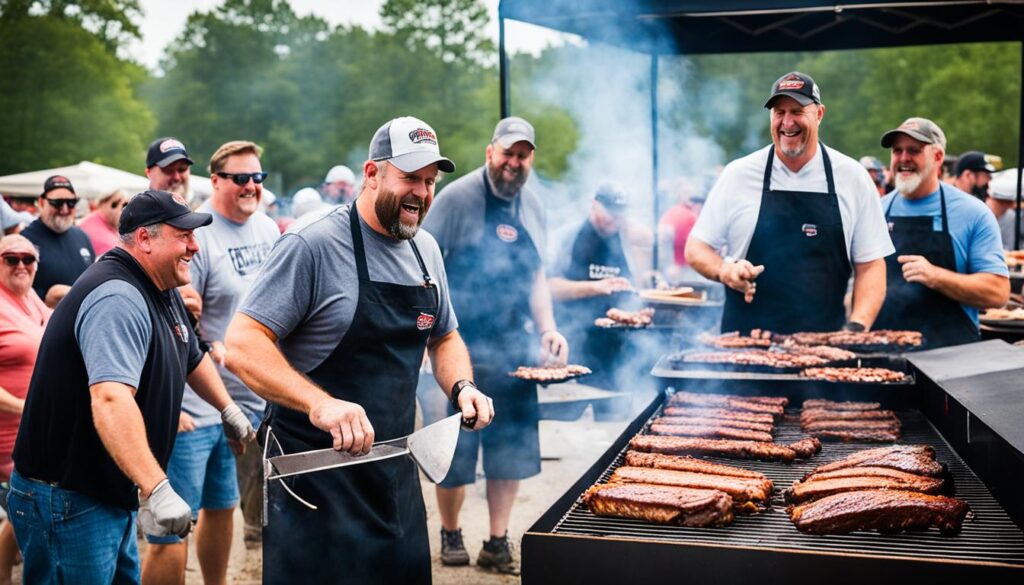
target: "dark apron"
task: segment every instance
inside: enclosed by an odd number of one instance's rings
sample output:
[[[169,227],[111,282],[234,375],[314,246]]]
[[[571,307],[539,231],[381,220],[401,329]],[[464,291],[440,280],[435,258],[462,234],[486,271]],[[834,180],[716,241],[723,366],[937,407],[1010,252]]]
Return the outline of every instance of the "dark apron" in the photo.
[[[874,329],[901,329],[922,331],[926,347],[933,348],[968,343],[980,340],[979,330],[964,311],[960,303],[919,283],[906,282],[901,266],[897,259],[901,255],[921,255],[935,266],[956,272],[956,259],[952,238],[949,233],[944,189],[940,184],[940,196],[942,231],[934,231],[934,216],[890,217],[890,212],[898,194],[891,200],[885,215],[896,252],[886,258],[887,274],[887,292],[884,304],[874,324]]]
[[[400,458],[295,476],[284,479],[296,494],[320,508],[314,512],[291,497],[275,480],[269,487],[269,520],[264,532],[264,583],[430,583],[431,569],[426,517],[417,468],[410,458]],[[359,297],[352,323],[331,356],[306,375],[334,397],[362,405],[375,431],[376,442],[408,435],[414,430],[415,390],[426,343],[438,311],[439,297],[414,242],[409,240],[423,274],[423,285],[400,285],[369,280],[359,216],[354,202],[350,210],[351,231],[359,280]],[[312,426],[306,414],[276,405],[270,410],[269,423],[285,454],[332,446],[331,435]]]
[[[531,317],[530,300],[534,279],[541,265],[541,259],[532,239],[519,217],[520,199],[508,202],[498,199],[491,191],[489,179],[484,175],[485,209],[483,234],[479,242],[456,251],[445,259],[452,304],[459,321],[459,331],[470,352],[476,384],[495,402],[495,410],[507,421],[513,412],[531,418],[537,415],[536,383],[510,378],[507,373],[519,366],[534,364],[537,343],[525,327]]]
[[[775,146],[769,149],[764,175],[762,197],[758,219],[746,257],[754,265],[765,265],[765,270],[756,280],[757,289],[752,303],[745,303],[744,294],[727,287],[721,330],[748,332],[755,327],[781,333],[804,331],[837,331],[845,324],[844,297],[852,270],[847,251],[831,163],[824,145],[819,142],[828,186],[827,193],[796,191],[774,191],[770,189]]]
[[[606,330],[596,330],[593,324],[595,319],[604,316],[608,309],[615,307],[627,309],[634,299],[628,292],[555,302],[556,317],[560,328],[565,334],[573,353],[573,362],[591,367],[595,374],[587,379],[588,383],[602,387],[611,387],[613,373],[618,361],[623,355],[627,333],[620,329]],[[614,277],[631,278],[631,272],[618,234],[606,239],[598,233],[590,221],[586,221],[578,232],[571,249],[570,262],[564,278],[574,281],[591,281]]]

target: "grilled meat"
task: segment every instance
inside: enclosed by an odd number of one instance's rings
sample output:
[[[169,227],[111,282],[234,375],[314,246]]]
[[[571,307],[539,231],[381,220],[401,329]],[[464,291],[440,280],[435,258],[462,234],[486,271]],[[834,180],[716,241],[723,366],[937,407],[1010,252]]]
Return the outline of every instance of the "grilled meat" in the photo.
[[[796,458],[796,452],[791,448],[766,442],[746,441],[668,436],[637,435],[630,442],[631,447],[639,451],[676,455],[693,454],[705,454],[733,458],[791,462]]]
[[[824,399],[808,399],[803,402],[802,407],[804,411],[818,409],[826,409],[830,411],[857,411],[876,410],[880,408],[880,403],[876,402],[833,401]]]
[[[800,345],[825,345],[837,347],[893,346],[910,347],[916,347],[921,345],[923,340],[922,333],[915,331],[880,330],[861,332],[842,331],[832,332],[804,332],[789,334],[783,341]]]
[[[656,420],[650,427],[649,432],[655,435],[664,435],[690,437],[712,437],[741,440],[771,442],[773,439],[770,433],[718,426],[698,426],[690,425],[658,424]]]
[[[719,427],[724,427],[742,429],[767,433],[771,433],[774,429],[774,425],[769,423],[763,423],[729,419],[722,419],[707,417],[671,416],[663,416],[654,420],[654,424],[685,425]]]
[[[864,368],[850,367],[846,368],[824,367],[812,367],[801,371],[800,376],[834,382],[879,383],[892,383],[901,382],[906,379],[906,374],[886,368]]]
[[[860,429],[842,430],[830,429],[814,430],[808,431],[808,434],[819,439],[830,440],[836,440],[844,442],[856,442],[877,443],[894,442],[900,439],[901,435],[899,430],[895,428],[890,428],[886,429]]]
[[[890,410],[857,410],[853,411],[841,410],[813,409],[809,410],[805,409],[800,413],[800,419],[801,423],[808,422],[840,420],[863,420],[867,419],[876,420],[885,419],[898,420],[894,412]]]
[[[721,348],[732,349],[756,347],[768,348],[772,343],[772,333],[769,331],[764,331],[760,329],[752,329],[749,336],[741,336],[739,332],[724,333],[718,336],[714,336],[706,333],[701,334],[697,339],[702,343]]]
[[[801,427],[805,432],[825,430],[832,430],[836,431],[847,430],[886,430],[895,431],[900,429],[900,422],[896,419],[883,419],[881,420],[826,420],[801,423]]]
[[[688,392],[676,392],[669,400],[669,405],[676,406],[682,406],[687,405],[691,406],[706,407],[710,406],[779,416],[783,415],[785,403],[770,403],[752,400],[748,397],[710,394],[703,394]],[[766,397],[753,397],[757,398],[768,398]]]
[[[721,364],[756,366],[762,366],[770,368],[806,368],[825,365],[829,360],[810,354],[797,354],[785,352],[759,349],[725,352],[717,351],[689,353],[682,355],[682,361],[688,363]]]
[[[937,477],[944,473],[944,467],[935,461],[935,453],[932,447],[925,445],[896,445],[892,446],[865,450],[854,453],[841,460],[819,466],[806,475],[805,479],[812,474],[828,472],[853,467],[884,467],[921,475]]]
[[[747,411],[733,410],[725,408],[708,408],[684,406],[666,406],[663,411],[663,416],[700,417],[745,421],[769,424],[773,424],[774,418],[771,414],[757,413]]]
[[[854,353],[843,349],[824,345],[810,346],[805,346],[789,343],[784,343],[783,346],[788,353],[799,355],[813,355],[831,362],[838,361],[846,361],[855,359],[858,356]]]
[[[696,489],[644,484],[604,484],[592,486],[582,498],[595,515],[638,519],[663,524],[702,527],[727,525],[733,520],[733,501],[729,495],[718,490]]]
[[[544,383],[562,381],[576,377],[591,374],[592,370],[584,366],[571,364],[561,367],[537,367],[519,366],[514,372],[510,372],[508,376],[519,378],[525,380]]]
[[[843,492],[877,489],[892,489],[931,494],[937,494],[941,492],[944,485],[944,480],[939,478],[920,476],[910,480],[898,480],[893,478],[876,476],[864,476],[860,477],[845,477],[829,479],[813,479],[802,482],[795,482],[785,493],[786,501],[792,503],[800,503]]]
[[[717,489],[730,495],[735,503],[741,504],[748,502],[766,504],[771,500],[772,482],[766,480],[732,477],[646,467],[626,467],[617,468],[610,478],[608,483],[634,483],[664,485],[692,488],[709,489]]]
[[[595,320],[595,324],[599,327],[624,327],[641,328],[651,326],[655,309],[651,308],[645,308],[635,312],[630,312],[615,308],[611,308],[606,312],[606,316]]]
[[[916,481],[928,476],[923,476],[890,468],[870,466],[863,467],[852,467],[817,473],[812,473],[806,476],[803,481],[804,482],[844,478],[865,477],[875,477],[886,478],[898,481],[907,482]]]
[[[768,485],[767,491],[772,492],[771,481],[762,473],[728,465],[720,464],[687,456],[667,455],[659,453],[647,453],[630,450],[625,453],[625,465],[635,467],[646,467],[700,473],[712,475],[745,478],[766,481]]]
[[[878,530],[884,533],[895,533],[904,530],[937,527],[942,534],[954,534],[960,531],[963,521],[970,509],[966,502],[953,498],[901,490],[881,489],[839,493],[809,503],[791,507],[789,511],[790,517],[797,529],[803,532],[817,534],[843,534],[860,530]]]
[[[789,444],[787,447],[793,450],[798,458],[807,459],[820,452],[822,447],[820,441],[816,438],[812,437],[808,437]]]

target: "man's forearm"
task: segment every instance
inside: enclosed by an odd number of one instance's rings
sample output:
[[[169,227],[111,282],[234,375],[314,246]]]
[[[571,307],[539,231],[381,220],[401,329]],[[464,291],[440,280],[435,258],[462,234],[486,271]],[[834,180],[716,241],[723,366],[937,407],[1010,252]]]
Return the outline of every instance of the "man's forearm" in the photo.
[[[557,327],[554,317],[551,297],[543,270],[539,270],[534,278],[534,284],[531,291],[530,300],[530,307],[533,318],[538,328],[538,333],[556,329]]]
[[[685,252],[685,256],[689,265],[703,276],[714,281],[719,281],[719,274],[723,261],[722,257],[710,246],[706,243],[696,238],[690,237],[687,241]]]
[[[550,295],[553,300],[560,301],[565,301],[574,300],[596,296],[592,283],[594,281],[575,281],[560,277],[552,277],[547,279],[547,283],[550,291]]]
[[[223,411],[232,401],[220,376],[209,354],[206,354],[196,368],[188,375],[187,379],[189,384],[203,400],[215,407],[219,411]]]
[[[853,301],[849,320],[863,325],[869,329],[874,322],[885,299],[886,291],[886,266],[884,257],[871,261],[854,265]]]
[[[960,303],[981,309],[988,308],[996,308],[1004,306],[1009,299],[1010,289],[1009,279],[1004,276],[988,273],[962,274],[949,270],[939,268],[938,277],[934,290]]]
[[[248,316],[238,312],[232,321],[226,334],[225,344],[227,348],[227,367],[257,394],[266,400],[307,414],[313,406],[330,395],[292,367],[287,361],[277,346],[272,331]]]
[[[457,381],[465,379],[473,381],[473,376],[469,352],[457,331],[453,331],[444,337],[429,343],[429,352],[435,378],[442,390],[449,399],[452,387]]]
[[[92,416],[96,430],[103,444],[121,471],[141,489],[144,496],[148,496],[154,487],[165,478],[166,474],[156,460],[149,446],[143,417],[134,399],[135,389],[127,385],[115,382],[103,382],[90,386]]]

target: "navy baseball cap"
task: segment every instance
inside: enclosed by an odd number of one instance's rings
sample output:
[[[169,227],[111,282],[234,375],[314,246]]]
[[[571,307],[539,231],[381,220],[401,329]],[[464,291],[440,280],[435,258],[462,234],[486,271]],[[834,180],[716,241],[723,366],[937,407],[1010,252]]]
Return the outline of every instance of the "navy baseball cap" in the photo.
[[[75,193],[75,189],[69,179],[61,175],[54,175],[45,180],[42,193],[39,197],[44,197],[51,191],[61,188],[67,189],[73,193]]]
[[[796,100],[802,107],[814,103],[821,104],[820,89],[811,77],[798,71],[793,71],[777,79],[773,85],[771,95],[764,104],[764,108],[770,108],[773,101],[780,96],[786,96]]]
[[[153,141],[148,148],[146,160],[146,168],[150,168],[154,166],[159,166],[163,168],[170,164],[179,160],[185,160],[191,165],[195,164],[188,156],[187,152],[183,143],[176,139],[169,137],[165,137]]]
[[[605,183],[600,185],[595,193],[594,199],[605,207],[610,213],[617,214],[624,212],[629,207],[629,198],[628,194],[623,187],[614,183]]]
[[[164,223],[183,230],[191,230],[208,225],[212,222],[212,214],[193,212],[183,200],[169,192],[156,190],[147,190],[134,196],[124,208],[120,217],[119,234],[128,234],[139,228],[160,223]]]
[[[957,177],[961,175],[966,171],[980,172],[983,171],[991,173],[997,172],[995,166],[986,160],[986,155],[978,151],[970,151],[963,154],[958,158],[954,173]]]

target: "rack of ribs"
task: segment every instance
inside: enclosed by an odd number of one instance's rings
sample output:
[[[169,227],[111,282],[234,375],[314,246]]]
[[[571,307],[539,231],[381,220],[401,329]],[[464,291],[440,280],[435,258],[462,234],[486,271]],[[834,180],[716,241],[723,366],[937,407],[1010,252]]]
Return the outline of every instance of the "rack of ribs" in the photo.
[[[795,451],[797,458],[806,459],[820,452],[822,447],[820,440],[814,437],[808,437],[796,441],[786,446]]]
[[[700,438],[671,436],[637,435],[630,442],[631,448],[640,451],[674,455],[703,454],[733,458],[791,462],[798,456],[794,449],[784,446],[766,442]]]
[[[659,453],[647,453],[630,450],[625,453],[625,465],[633,467],[645,467],[708,474],[712,475],[754,479],[768,482],[768,492],[772,491],[771,482],[765,475],[759,472],[728,465],[716,463],[687,456],[666,455]]]
[[[858,477],[842,477],[826,479],[812,477],[807,480],[795,482],[791,487],[784,492],[786,501],[792,503],[800,503],[843,492],[883,489],[903,490],[929,494],[937,494],[942,492],[945,483],[943,479],[924,476],[914,476],[910,478],[899,479],[880,476],[862,476]]]
[[[652,421],[656,424],[706,426],[711,427],[724,427],[757,431],[765,433],[772,433],[774,429],[774,425],[770,423],[764,423],[730,419],[724,418],[700,417],[682,416],[663,416]]]
[[[827,429],[825,430],[809,431],[809,434],[819,439],[846,442],[871,443],[892,443],[897,441],[902,437],[898,429],[883,429],[873,430],[869,429],[853,430],[843,430]]]
[[[812,409],[809,410],[805,408],[800,415],[800,419],[801,423],[806,423],[822,421],[857,420],[878,420],[885,419],[898,420],[894,412],[890,410],[846,410]]]
[[[970,509],[967,503],[955,498],[894,489],[874,489],[861,491],[837,493],[808,503],[790,507],[788,510],[791,520],[799,531],[815,534],[843,534],[860,530],[877,530],[883,533],[895,533],[903,530],[937,528],[945,535],[958,533]]]
[[[774,416],[770,414],[744,411],[732,410],[725,408],[710,408],[683,406],[673,406],[669,405],[664,408],[663,415],[668,416],[693,417],[704,417],[718,419],[724,419],[753,422],[767,424],[773,424]]]
[[[768,348],[772,343],[773,334],[769,331],[758,329],[752,329],[749,336],[742,336],[738,331],[725,333],[715,336],[705,333],[697,337],[700,342],[711,346],[728,349],[747,348],[755,347]]]
[[[590,487],[583,497],[583,501],[595,515],[636,519],[665,524],[697,527],[720,526],[730,524],[733,519],[733,501],[729,495],[719,490],[685,488],[670,486],[643,484],[601,484]]]
[[[883,467],[920,475],[936,477],[942,476],[945,472],[944,467],[935,460],[935,453],[932,447],[925,445],[895,445],[886,447],[865,450],[854,453],[843,459],[819,466],[806,475],[804,479],[814,474],[855,467]]]
[[[872,466],[865,466],[863,467],[851,467],[822,472],[813,472],[805,477],[802,481],[805,482],[843,478],[864,477],[877,477],[893,479],[897,481],[910,482],[931,476],[925,476],[889,468]]]
[[[906,381],[906,374],[893,370],[885,368],[849,367],[812,367],[801,371],[800,376],[832,382],[879,383],[896,383]]]
[[[781,416],[784,412],[784,408],[788,403],[788,399],[771,397],[746,397],[726,395],[691,393],[693,392],[676,392],[669,400],[669,406],[688,406],[721,408]]]
[[[881,404],[877,402],[871,402],[833,401],[825,399],[808,399],[803,402],[802,409],[806,411],[811,410],[820,409],[832,411],[855,411],[876,410],[880,408]]]
[[[770,443],[773,439],[770,433],[718,426],[701,426],[666,424],[658,424],[656,420],[649,428],[650,433],[656,435],[665,435],[685,437],[709,437],[763,442]]]
[[[877,420],[873,419],[859,420],[825,420],[802,423],[801,428],[806,432],[829,430],[849,430],[853,431],[862,430],[883,430],[896,431],[902,426],[898,419],[883,419]]]
[[[726,493],[732,497],[734,504],[755,504],[755,506],[739,506],[740,510],[757,511],[756,504],[764,506],[770,502],[772,491],[772,482],[758,479],[733,477],[664,469],[625,466],[617,468],[610,478],[608,483],[630,483],[651,484],[704,489],[716,489]]]

